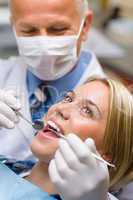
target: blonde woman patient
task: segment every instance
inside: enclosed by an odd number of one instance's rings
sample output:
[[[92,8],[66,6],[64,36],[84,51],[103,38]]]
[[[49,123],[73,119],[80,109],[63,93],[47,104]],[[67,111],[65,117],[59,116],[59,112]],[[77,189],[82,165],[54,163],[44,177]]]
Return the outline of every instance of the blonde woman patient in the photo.
[[[104,188],[104,185],[108,185],[108,190],[120,200],[129,200],[133,199],[133,117],[133,98],[127,89],[120,83],[110,79],[104,80],[92,79],[85,84],[79,87],[74,91],[70,91],[64,98],[63,100],[50,108],[45,118],[46,125],[43,131],[40,131],[33,140],[31,146],[32,151],[39,160],[37,164],[36,163],[27,179],[38,186],[50,194],[54,194],[56,193],[60,194],[62,199],[69,200],[78,200],[83,199],[80,187],[85,188],[83,192],[91,189],[92,179],[94,184],[97,184],[98,180],[101,184],[99,190]],[[100,174],[107,176],[106,171],[106,166],[100,161],[91,156],[91,152],[101,156],[107,161],[114,164],[116,168],[108,167],[109,175],[109,183],[105,182]],[[50,125],[52,129],[58,128],[67,139],[59,139],[55,134],[55,133],[49,130]],[[86,199],[91,199],[91,197],[98,199],[97,194],[93,195],[86,192]],[[95,172],[96,179],[95,181],[93,175]],[[78,181],[78,187],[75,186]],[[102,200],[102,196],[98,198]],[[80,191],[80,197],[78,192],[78,191]],[[110,198],[108,195],[106,199]]]
[[[126,88],[120,83],[110,79],[104,80],[95,79],[93,78],[83,85],[77,88],[76,90],[68,92],[62,101],[56,104],[49,109],[45,119],[45,129],[37,133],[31,144],[31,150],[38,159],[37,164],[32,168],[30,173],[25,178],[35,185],[39,187],[50,195],[57,194],[56,199],[69,200],[104,200],[117,198],[121,200],[133,200],[133,135],[133,100],[132,96]],[[102,157],[105,160],[115,165],[115,168],[107,167],[104,163],[93,157],[92,153]],[[65,138],[64,140],[55,135],[55,129],[59,129]],[[112,192],[113,196],[109,195],[107,191]]]

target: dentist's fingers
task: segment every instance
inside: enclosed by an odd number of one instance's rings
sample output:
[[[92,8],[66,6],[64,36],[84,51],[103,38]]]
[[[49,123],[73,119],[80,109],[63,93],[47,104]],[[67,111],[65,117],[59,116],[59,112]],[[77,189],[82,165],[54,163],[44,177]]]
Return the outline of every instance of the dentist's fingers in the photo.
[[[96,148],[94,140],[90,138],[89,138],[85,140],[85,143],[87,146],[91,151],[93,153],[99,157],[101,157],[102,158],[100,154],[98,152]],[[102,162],[97,159],[97,161],[101,167],[102,168],[104,168],[102,169],[106,171],[108,169],[106,164]]]
[[[72,149],[75,153],[80,161],[84,163],[86,163],[90,162],[90,164],[94,165],[96,161],[95,160],[93,157],[92,155],[91,157],[91,150],[89,150],[83,141],[77,136],[73,134],[69,134],[67,137],[68,144],[70,145]]]
[[[21,107],[19,99],[18,99],[9,93],[5,93],[4,98],[4,102],[10,107],[16,110],[19,110]]]
[[[10,91],[2,90],[0,88],[0,101],[4,102],[6,104],[10,107],[14,108],[15,110],[19,110],[21,107],[19,99],[18,100],[15,94],[16,92],[15,91],[11,91],[10,89]]]
[[[56,151],[58,152],[56,152],[54,160],[55,160],[56,167],[61,178],[62,177],[64,179],[68,177],[69,176],[71,176],[72,171],[68,166],[66,162],[63,157],[62,153],[58,150]]]
[[[90,150],[94,153],[98,155],[99,155],[99,154],[96,148],[94,140],[91,138],[87,138],[85,141],[85,143]]]
[[[9,91],[1,90],[0,88],[0,127],[3,128],[14,128],[16,123],[20,122],[19,121],[19,118],[15,110],[19,110],[21,107],[19,99],[18,99]]]
[[[13,122],[16,122],[17,121],[17,117],[16,114],[9,106],[2,102],[0,102],[0,111],[1,115],[2,115],[7,118],[9,118],[7,119]]]
[[[59,149],[66,163],[69,167],[70,169],[75,170],[76,170],[78,165],[79,165],[79,161],[76,155],[69,144],[68,143],[68,142],[62,139],[60,139],[59,144]]]
[[[3,115],[1,113],[0,116],[0,127],[8,128],[9,129],[13,129],[15,126],[15,124]]]

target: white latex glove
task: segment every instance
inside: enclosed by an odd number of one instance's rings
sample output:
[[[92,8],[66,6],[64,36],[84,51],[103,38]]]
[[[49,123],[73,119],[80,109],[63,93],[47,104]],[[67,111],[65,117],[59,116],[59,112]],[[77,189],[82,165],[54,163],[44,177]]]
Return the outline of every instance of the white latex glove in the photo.
[[[14,91],[10,91],[0,90],[0,128],[6,128],[11,129],[15,127],[15,122],[16,124],[19,120],[18,116],[16,115],[15,111],[12,110],[14,109],[15,110],[19,110],[21,107],[19,100],[15,97],[15,93]],[[12,109],[10,108],[14,108]]]
[[[59,143],[59,148],[56,153],[54,159],[50,162],[49,169],[49,173],[51,180],[53,183],[57,191],[61,196],[64,200],[107,200],[107,194],[109,181],[109,177],[108,170],[106,165],[100,161],[96,160],[91,154],[91,152],[92,152],[99,155],[97,152],[95,145],[92,139],[87,139],[84,144],[76,135],[72,134],[71,134],[67,136],[67,140],[65,140],[61,139]]]

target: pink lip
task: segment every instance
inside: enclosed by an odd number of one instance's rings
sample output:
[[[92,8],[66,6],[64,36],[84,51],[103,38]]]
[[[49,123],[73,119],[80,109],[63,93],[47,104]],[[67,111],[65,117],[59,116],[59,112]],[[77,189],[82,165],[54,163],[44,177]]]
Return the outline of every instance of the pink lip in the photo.
[[[49,131],[44,131],[46,132],[40,131],[39,131],[37,135],[38,138],[45,140],[47,139],[48,140],[58,140],[59,138],[55,135]]]

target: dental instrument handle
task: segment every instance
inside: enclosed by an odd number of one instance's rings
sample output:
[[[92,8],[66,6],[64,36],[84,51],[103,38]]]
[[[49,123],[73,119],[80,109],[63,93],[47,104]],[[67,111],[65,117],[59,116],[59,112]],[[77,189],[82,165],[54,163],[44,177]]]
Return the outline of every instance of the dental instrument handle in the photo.
[[[33,126],[33,123],[26,118],[21,112],[17,111],[16,113],[23,119],[32,126]]]
[[[115,165],[108,162],[101,157],[91,152],[92,156],[96,159],[102,162],[111,167],[115,168]]]
[[[29,120],[19,111],[15,111],[21,118],[31,125],[34,129],[40,131],[38,130],[42,130],[44,126],[44,122],[40,120],[35,121],[34,123]]]

